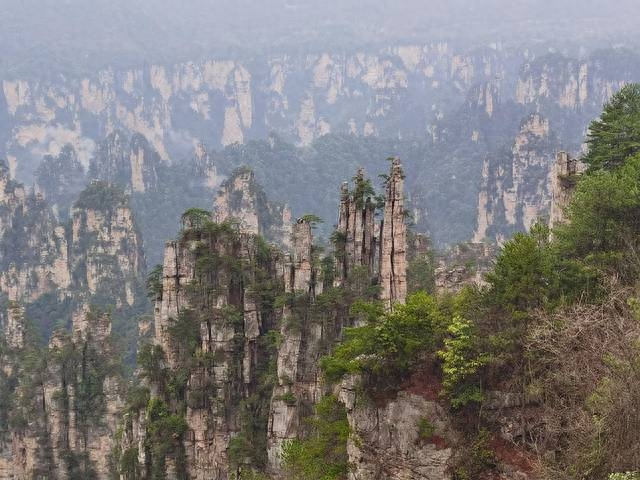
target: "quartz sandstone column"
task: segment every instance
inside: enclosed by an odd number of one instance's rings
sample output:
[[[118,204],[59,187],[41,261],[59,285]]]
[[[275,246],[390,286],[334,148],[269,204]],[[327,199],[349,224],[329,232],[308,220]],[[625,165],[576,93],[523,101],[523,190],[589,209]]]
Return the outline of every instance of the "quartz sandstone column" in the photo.
[[[406,280],[406,269],[407,231],[405,221],[404,196],[404,176],[400,160],[396,157],[392,162],[391,169],[387,184],[383,221],[381,232],[380,269],[381,298],[386,309],[390,311],[395,303],[404,303],[407,291]]]

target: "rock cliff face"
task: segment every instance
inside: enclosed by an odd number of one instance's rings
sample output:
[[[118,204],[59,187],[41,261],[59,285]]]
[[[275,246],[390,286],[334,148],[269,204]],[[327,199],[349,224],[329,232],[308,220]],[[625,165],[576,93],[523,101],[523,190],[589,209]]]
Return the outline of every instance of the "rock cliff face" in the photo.
[[[68,263],[67,240],[64,227],[59,225],[42,196],[29,191],[22,185],[9,179],[9,173],[6,165],[0,165],[0,256],[1,260],[0,289],[12,301],[32,301],[47,293],[59,288],[67,289],[72,281]]]
[[[129,141],[122,131],[115,131],[106,137],[99,146],[91,163],[90,176],[93,178],[120,185],[133,191],[142,193],[156,188],[158,183],[158,170],[163,161],[158,154],[150,145],[146,138],[139,133],[134,134]]]
[[[349,192],[349,184],[345,182],[341,187],[338,221],[334,241],[336,245],[336,275],[335,282],[336,286],[342,285],[354,268],[364,267],[368,275],[372,277],[378,266],[379,258],[379,240],[380,231],[374,226],[376,206],[372,197],[370,181],[365,180],[364,173],[360,168],[354,178],[354,187],[353,192]]]
[[[185,218],[185,226],[181,239],[167,244],[162,275],[162,287],[157,302],[155,317],[155,344],[166,360],[166,373],[159,379],[149,372],[152,400],[173,410],[178,402],[186,408],[177,414],[184,427],[172,452],[158,453],[156,449],[138,451],[146,459],[144,468],[154,471],[167,470],[169,478],[226,479],[236,469],[251,461],[252,453],[233,456],[231,450],[234,444],[240,449],[255,434],[253,424],[259,424],[259,434],[264,435],[260,418],[247,418],[245,409],[260,407],[265,392],[260,390],[259,379],[269,361],[263,337],[276,323],[276,312],[262,297],[271,295],[262,281],[283,282],[282,263],[277,252],[264,244],[257,236],[242,231],[232,223],[213,224],[210,220]],[[134,413],[142,423],[129,423],[126,435],[132,445],[162,441],[153,437],[153,424],[157,421],[148,410]],[[166,390],[170,384],[174,390]]]
[[[394,302],[403,303],[407,294],[406,277],[406,258],[407,232],[405,220],[406,216],[404,205],[404,176],[401,164],[399,159],[393,159],[390,172],[387,178],[382,221],[376,225],[375,216],[378,207],[370,181],[365,179],[363,170],[359,170],[354,178],[354,189],[350,193],[348,182],[341,185],[341,196],[337,228],[334,234],[334,239],[336,258],[336,271],[335,286],[343,285],[350,274],[360,269],[371,278],[375,277],[381,288],[380,298],[389,310]]]
[[[142,241],[126,196],[122,190],[100,182],[93,183],[80,194],[69,216],[58,216],[41,194],[35,194],[9,178],[4,168],[0,174],[3,204],[0,215],[0,291],[6,300],[20,304],[28,316],[38,327],[46,341],[56,325],[69,325],[73,313],[90,304],[116,306],[115,319],[118,332],[129,329],[127,316],[143,310],[147,302],[142,287],[146,267],[142,247]]]
[[[623,84],[640,79],[640,59],[619,49],[578,56],[551,54],[537,46],[506,47],[498,43],[473,48],[436,42],[422,45],[398,45],[349,53],[285,54],[242,60],[212,60],[99,72],[84,78],[58,78],[47,82],[3,78],[0,100],[6,131],[0,150],[7,157],[10,176],[28,184],[40,177],[37,166],[57,162],[41,162],[43,154],[58,160],[72,146],[76,158],[68,173],[40,190],[48,201],[58,207],[57,215],[64,215],[70,203],[60,192],[74,191],[73,181],[91,165],[89,177],[117,183],[132,192],[137,216],[150,247],[146,253],[153,264],[161,261],[162,240],[175,235],[175,224],[154,229],[152,220],[188,195],[193,197],[168,217],[175,218],[189,206],[209,207],[211,191],[221,180],[199,147],[203,141],[217,149],[227,146],[228,161],[217,172],[227,174],[244,161],[236,144],[266,138],[272,133],[304,148],[296,153],[282,152],[280,168],[262,167],[257,176],[273,198],[288,183],[289,155],[305,157],[308,147],[327,133],[367,142],[364,137],[394,137],[389,149],[404,148],[399,154],[416,175],[407,180],[408,206],[421,230],[430,231],[436,246],[467,241],[498,240],[530,223],[532,215],[548,213],[550,183],[541,186],[531,165],[521,167],[527,152],[514,152],[510,161],[503,147],[511,150],[518,134],[511,127],[535,113],[548,125],[549,142],[537,151],[538,157],[552,158],[558,148],[578,153],[587,123],[598,114],[602,103]],[[299,214],[311,209],[304,196],[317,198],[326,217],[333,207],[321,193],[356,165],[340,162],[336,179],[323,172],[313,196],[305,190],[281,199],[302,209]],[[305,175],[325,159],[321,156],[305,167]],[[200,167],[190,165],[195,147]],[[522,212],[513,212],[514,202],[523,201]],[[424,145],[416,151],[410,146],[415,138]],[[538,165],[549,173],[553,162]],[[190,189],[191,182],[208,188]],[[357,165],[369,160],[356,158]]]
[[[55,213],[45,199],[8,178],[5,167],[0,176],[3,203],[0,221],[2,265],[0,277],[0,291],[2,295],[0,365],[0,402],[5,410],[0,419],[0,478],[109,478],[109,460],[123,405],[122,397],[124,386],[120,375],[120,353],[130,353],[122,343],[116,348],[111,338],[112,315],[90,305],[115,306],[113,313],[118,335],[130,331],[131,315],[143,309],[146,301],[141,288],[145,267],[140,238],[126,196],[122,190],[100,182],[93,183],[80,194],[69,217]],[[48,347],[40,347],[38,337],[49,343]]]
[[[406,280],[406,258],[407,240],[404,201],[404,175],[400,162],[397,158],[392,161],[391,171],[387,182],[387,186],[384,210],[384,215],[381,230],[380,281],[382,289],[381,298],[387,309],[391,309],[394,303],[404,303],[407,291]]]
[[[319,275],[317,267],[314,263],[312,249],[313,242],[311,226],[309,222],[300,219],[293,227],[292,252],[285,260],[284,271],[284,292],[295,299],[292,303],[283,307],[281,325],[279,331],[282,341],[277,353],[277,380],[272,393],[267,431],[267,452],[270,470],[276,474],[280,471],[282,447],[286,441],[299,438],[304,430],[303,418],[308,412],[309,405],[316,404],[322,393],[322,386],[320,382],[317,362],[319,353],[318,344],[323,337],[322,325],[312,321],[310,312],[306,312],[307,308],[300,309],[300,304],[307,306],[312,302],[316,295],[322,293],[322,284],[317,282]]]
[[[451,478],[450,466],[455,452],[455,442],[459,434],[452,428],[450,419],[446,411],[433,399],[427,399],[420,395],[404,391],[400,392],[397,397],[380,406],[347,382],[341,387],[340,396],[341,400],[346,406],[354,440],[349,442],[348,454],[352,468],[348,478],[355,480],[397,479],[406,480],[446,480]],[[428,421],[433,430],[428,437],[419,431],[420,421]]]
[[[57,332],[52,338],[48,348],[40,348],[24,333],[28,330],[24,317],[14,318],[13,322],[22,322],[23,339],[16,342],[17,326],[5,325],[4,340],[10,349],[4,351],[1,359],[3,380],[10,388],[2,390],[2,402],[11,414],[4,416],[0,438],[0,476],[7,479],[50,478],[68,479],[75,478],[109,479],[109,462],[123,403],[123,383],[117,372],[116,350],[111,337],[111,321],[109,314],[96,310],[88,310],[75,315],[71,333]]]
[[[268,201],[262,187],[257,183],[253,171],[242,167],[232,173],[231,177],[223,182],[214,201],[214,220],[218,223],[229,220],[238,221],[241,231],[248,234],[262,236],[268,241],[287,246],[291,246],[291,213],[287,205],[279,205]]]
[[[57,156],[45,155],[36,172],[36,191],[41,194],[51,207],[56,217],[63,221],[67,219],[73,203],[85,186],[85,171],[78,159],[75,150],[69,145],[65,145]]]
[[[115,301],[117,307],[124,305],[133,306],[140,294],[140,283],[144,276],[145,266],[141,240],[126,195],[117,188],[101,182],[93,182],[80,196],[72,213],[70,251],[75,291],[86,291],[89,296],[102,295]]]
[[[516,231],[529,229],[536,219],[547,217],[549,210],[552,196],[550,179],[553,162],[553,152],[557,145],[557,140],[550,131],[548,121],[538,114],[532,114],[523,123],[509,151],[505,150],[498,157],[485,159],[482,174],[482,184],[478,199],[478,215],[477,226],[472,242],[479,243],[486,239],[495,239],[500,242]]]
[[[636,57],[614,50],[578,58],[536,52],[536,48],[504,48],[498,43],[479,48],[437,42],[420,45],[398,45],[349,53],[285,54],[250,60],[206,60],[168,65],[153,65],[125,70],[105,70],[83,78],[66,78],[48,82],[3,78],[1,93],[8,122],[9,140],[5,148],[14,172],[24,182],[34,170],[30,166],[41,151],[57,156],[64,145],[71,144],[78,153],[80,161],[87,165],[100,139],[118,130],[143,135],[163,160],[186,155],[185,145],[193,145],[203,139],[213,145],[229,145],[275,132],[298,143],[308,145],[314,138],[330,132],[370,135],[393,131],[403,136],[437,131],[440,123],[458,109],[470,91],[479,98],[489,118],[500,103],[514,102],[523,106],[553,106],[569,112],[596,110],[620,85],[637,78],[640,63]],[[139,173],[139,159],[126,158],[134,174]]]
[[[490,271],[497,252],[494,245],[485,243],[468,243],[455,246],[439,254],[436,259],[435,278],[435,288],[438,293],[452,292],[454,293],[469,285],[476,285],[481,286],[485,284],[484,275]]]
[[[550,229],[563,222],[565,217],[564,212],[569,203],[578,175],[585,169],[585,165],[578,160],[570,157],[568,153],[564,152],[558,152],[554,166],[551,175],[551,203],[549,225]]]

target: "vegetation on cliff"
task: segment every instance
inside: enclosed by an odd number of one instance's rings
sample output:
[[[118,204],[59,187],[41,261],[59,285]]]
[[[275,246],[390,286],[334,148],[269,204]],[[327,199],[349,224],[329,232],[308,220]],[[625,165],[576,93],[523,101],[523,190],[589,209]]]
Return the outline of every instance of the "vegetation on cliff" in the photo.
[[[639,379],[635,373],[638,365],[638,290],[640,239],[640,158],[634,145],[640,144],[640,104],[639,85],[630,85],[617,94],[605,108],[589,139],[589,170],[579,179],[575,194],[568,209],[566,222],[551,232],[541,222],[534,225],[529,233],[518,233],[504,245],[484,287],[469,287],[457,294],[434,297],[418,292],[391,313],[383,313],[376,304],[356,305],[352,313],[363,314],[360,327],[345,330],[345,338],[322,363],[329,381],[354,373],[362,375],[367,389],[399,389],[403,380],[426,364],[437,365],[442,383],[441,397],[464,419],[460,426],[469,438],[469,453],[478,445],[476,432],[500,428],[482,409],[496,391],[515,396],[524,413],[528,410],[538,417],[534,425],[522,425],[523,432],[513,440],[537,459],[538,475],[547,478],[606,478],[610,472],[639,471],[640,439],[636,418]],[[476,478],[478,463],[470,465],[463,454],[455,475],[457,479]],[[487,462],[482,469],[495,468],[495,462]]]

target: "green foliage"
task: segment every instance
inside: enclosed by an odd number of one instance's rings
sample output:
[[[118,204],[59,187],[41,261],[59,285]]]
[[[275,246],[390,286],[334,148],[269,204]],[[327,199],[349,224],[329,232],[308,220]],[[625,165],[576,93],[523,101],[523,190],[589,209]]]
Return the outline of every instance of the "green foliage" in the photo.
[[[203,227],[206,223],[211,222],[211,212],[200,208],[193,207],[188,209],[182,214],[181,219],[184,227],[187,228],[199,229]]]
[[[93,181],[87,188],[80,193],[79,197],[74,206],[79,209],[91,209],[106,212],[110,212],[121,206],[128,205],[128,197],[120,187],[101,181]]]
[[[302,216],[301,216],[299,220],[300,221],[310,224],[312,228],[316,228],[317,224],[323,223],[323,222],[322,218],[317,215],[313,214],[306,214]]]
[[[155,397],[150,399],[146,412],[147,424],[145,443],[151,457],[150,461],[151,465],[150,473],[153,480],[164,480],[166,460],[167,456],[172,456],[176,461],[179,472],[183,473],[184,468],[183,459],[184,455],[182,441],[183,436],[188,427],[186,421],[182,415],[172,414],[169,408],[160,398]]]
[[[630,157],[640,152],[640,84],[634,83],[625,86],[613,96],[605,106],[601,116],[590,124],[587,140],[588,152],[583,161],[588,164],[591,170],[603,169],[608,170],[614,169],[622,165]]]
[[[549,247],[549,232],[547,227],[539,223],[532,227],[531,233],[516,233],[512,240],[505,243],[497,259],[494,269],[486,276],[490,286],[489,298],[492,304],[513,312],[523,312],[547,304],[552,293],[557,291],[558,286],[554,274],[553,261]]]
[[[611,473],[608,478],[608,480],[640,480],[640,472],[626,472],[622,473]]]
[[[163,267],[160,263],[151,270],[147,277],[146,284],[147,293],[148,297],[155,300],[162,297],[163,279]]]
[[[60,213],[60,217],[64,219],[68,217],[69,209],[79,193],[84,187],[86,180],[84,169],[73,148],[70,144],[66,144],[57,156],[45,155],[41,163],[38,167],[35,173],[37,183],[49,203],[54,204],[58,207]]]
[[[126,402],[128,407],[130,411],[135,412],[142,410],[148,405],[150,397],[150,392],[148,388],[144,386],[136,385],[130,388],[127,394]]]
[[[358,175],[353,176],[354,187],[351,195],[356,204],[356,208],[362,208],[365,204],[365,202],[370,201],[371,198],[375,197],[375,189],[374,189],[370,179],[364,178]]]
[[[327,378],[333,382],[350,373],[363,373],[376,383],[385,383],[398,381],[427,355],[434,352],[439,340],[443,335],[446,322],[446,317],[441,310],[437,301],[432,297],[424,293],[417,293],[408,297],[406,305],[398,305],[392,312],[384,313],[378,304],[355,303],[351,313],[362,315],[365,325],[346,329],[344,341],[336,347],[332,354],[322,359],[321,364]]]
[[[490,445],[490,433],[485,429],[481,429],[476,436],[472,444],[461,458],[460,464],[455,468],[454,477],[455,480],[472,480],[478,478],[484,473],[495,468],[497,460],[493,451]]]
[[[141,376],[148,379],[155,384],[162,383],[165,379],[165,354],[163,350],[159,345],[149,344],[144,344],[140,350],[137,361],[138,365],[141,370]]]
[[[619,272],[624,279],[631,280],[640,272],[640,261],[637,253],[640,248],[640,164],[640,154],[626,159],[625,163],[614,170],[600,170],[584,176],[578,184],[568,211],[568,222],[557,229],[556,235],[560,251],[564,256],[578,260],[590,267]]]
[[[120,457],[119,472],[124,478],[124,480],[137,480],[141,477],[140,466],[138,462],[138,456],[139,452],[137,447],[130,447],[124,451]]]
[[[438,355],[443,361],[442,369],[443,373],[443,385],[445,393],[449,396],[451,404],[454,408],[462,407],[471,402],[481,402],[483,398],[482,390],[479,384],[478,371],[490,361],[489,355],[479,351],[479,345],[476,329],[471,322],[455,315],[453,320],[447,328],[448,337],[444,339],[444,346],[442,350],[438,351]]]
[[[431,293],[435,292],[435,275],[434,262],[432,256],[426,255],[421,257],[410,260],[407,267],[407,288],[409,293],[415,293],[421,291]]]
[[[315,415],[307,420],[310,431],[306,439],[294,440],[284,443],[282,455],[283,465],[288,479],[295,480],[337,480],[345,479],[348,472],[348,459],[346,446],[350,431],[344,407],[335,396],[331,395],[322,398],[316,406]]]
[[[201,316],[194,308],[185,308],[179,312],[177,319],[171,321],[167,330],[172,341],[172,346],[178,351],[182,365],[188,365],[190,360],[194,357],[196,350],[200,345],[200,326]]]
[[[283,401],[286,404],[291,406],[296,404],[297,403],[297,399],[294,393],[290,391],[287,392],[282,394],[276,397],[275,396],[275,400]]]
[[[428,418],[423,417],[419,419],[417,426],[419,439],[424,441],[429,439],[433,436],[435,432],[435,428]]]

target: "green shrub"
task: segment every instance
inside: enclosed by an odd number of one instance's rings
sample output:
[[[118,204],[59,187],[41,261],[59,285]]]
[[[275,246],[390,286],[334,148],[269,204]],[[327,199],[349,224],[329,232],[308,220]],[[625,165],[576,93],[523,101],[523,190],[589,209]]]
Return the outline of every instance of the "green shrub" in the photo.
[[[349,427],[345,409],[335,396],[330,395],[322,398],[316,406],[315,415],[307,421],[311,431],[306,439],[288,441],[284,444],[282,454],[283,466],[288,479],[295,480],[299,479],[312,480],[332,480],[345,479],[348,472],[348,459],[346,446],[349,435]]]
[[[486,353],[481,352],[475,327],[471,322],[456,315],[447,329],[448,336],[444,341],[444,348],[438,351],[438,355],[443,361],[442,369],[443,373],[443,388],[449,397],[451,404],[454,408],[462,407],[472,402],[478,403],[482,401],[483,395],[479,379],[477,375],[480,369],[489,363],[491,357]]]
[[[623,164],[627,158],[640,152],[640,84],[628,84],[612,96],[605,106],[600,117],[590,124],[587,139],[588,152],[583,161],[589,165],[591,170],[602,169],[614,169]]]
[[[287,405],[292,406],[296,404],[297,403],[297,399],[294,393],[290,391],[289,391],[285,393],[274,398],[277,400],[282,401]]]
[[[378,304],[356,303],[351,312],[364,316],[365,326],[346,329],[344,341],[335,348],[332,354],[322,359],[321,364],[327,378],[331,381],[335,381],[350,373],[362,373],[384,384],[393,383],[409,372],[412,367],[424,360],[424,356],[434,352],[443,333],[446,322],[446,318],[435,299],[424,293],[417,293],[408,297],[406,305],[398,305],[392,312],[384,313]]]
[[[419,419],[417,426],[418,432],[418,438],[421,440],[427,440],[434,436],[435,428],[427,417],[423,417]]]

